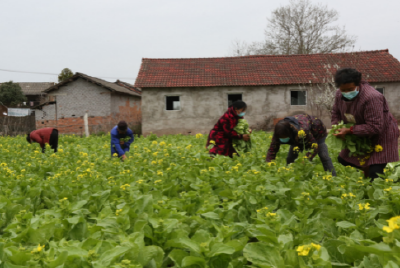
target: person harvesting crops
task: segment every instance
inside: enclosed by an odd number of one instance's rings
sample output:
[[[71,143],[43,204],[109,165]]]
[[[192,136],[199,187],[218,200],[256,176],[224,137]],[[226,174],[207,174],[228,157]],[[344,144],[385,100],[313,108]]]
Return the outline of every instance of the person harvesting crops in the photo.
[[[43,154],[45,151],[45,143],[49,144],[54,151],[55,152],[57,152],[58,148],[58,130],[54,128],[42,128],[42,129],[32,131],[32,132],[28,133],[26,138],[27,142],[31,143],[34,142],[39,143]]]
[[[275,125],[275,128],[272,140],[266,156],[266,161],[270,162],[276,158],[276,155],[282,144],[289,144],[290,146],[289,152],[286,160],[287,164],[293,163],[298,158],[298,153],[303,151],[305,149],[313,149],[312,153],[308,153],[307,158],[311,161],[317,153],[320,158],[325,171],[331,171],[333,176],[336,176],[336,172],[328,152],[328,148],[325,142],[327,135],[327,131],[325,126],[321,120],[313,116],[305,114],[293,115],[295,116],[286,117]]]
[[[117,126],[114,127],[111,131],[111,153],[113,157],[116,153],[122,160],[126,160],[126,152],[129,152],[131,143],[134,141],[134,137],[133,132],[130,128],[129,130],[127,123],[124,121],[120,121]]]
[[[389,111],[387,101],[383,95],[365,81],[362,81],[362,74],[355,69],[345,68],[337,71],[334,78],[336,86],[340,89],[337,90],[331,118],[332,125],[337,125],[341,120],[346,124],[350,123],[355,125],[349,128],[345,127],[338,130],[335,136],[344,140],[350,135],[354,135],[360,137],[369,137],[369,140],[372,144],[370,152],[366,152],[363,157],[350,155],[349,149],[343,149],[338,157],[338,162],[345,166],[350,166],[364,170],[365,177],[369,177],[373,181],[379,174],[383,174],[387,163],[399,161],[398,145],[399,131],[397,122]]]
[[[250,141],[250,134],[239,134],[233,129],[237,126],[239,119],[242,119],[245,114],[247,107],[246,103],[242,101],[235,101],[232,105],[218,121],[210,132],[208,137],[207,144],[207,148],[211,143],[213,146],[209,152],[214,155],[218,154],[231,157],[233,156],[233,153],[237,153],[233,146],[232,140],[236,139],[237,140],[241,139],[245,141]]]

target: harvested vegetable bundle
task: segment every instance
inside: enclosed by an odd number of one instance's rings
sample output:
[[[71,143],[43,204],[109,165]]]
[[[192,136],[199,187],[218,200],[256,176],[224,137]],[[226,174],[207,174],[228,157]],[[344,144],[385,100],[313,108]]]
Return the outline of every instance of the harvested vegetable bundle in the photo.
[[[374,151],[374,148],[371,139],[368,137],[362,137],[351,134],[345,136],[345,140],[338,138],[333,135],[339,133],[339,129],[344,128],[349,128],[355,125],[351,123],[345,124],[341,121],[338,125],[332,125],[332,129],[329,133],[328,140],[327,142],[332,146],[337,148],[346,149],[350,150],[349,156],[364,156]]]
[[[247,141],[247,142],[242,139],[233,139],[233,145],[234,149],[238,152],[243,152],[245,153],[250,151],[251,149],[251,140]],[[234,129],[238,134],[250,134],[249,125],[246,119],[240,119],[239,118],[238,123]]]

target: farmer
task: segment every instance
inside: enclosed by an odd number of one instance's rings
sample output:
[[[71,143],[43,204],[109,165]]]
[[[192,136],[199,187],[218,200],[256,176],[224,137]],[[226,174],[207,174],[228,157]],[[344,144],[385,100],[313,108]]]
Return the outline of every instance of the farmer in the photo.
[[[389,111],[388,105],[384,96],[374,88],[366,82],[361,80],[362,74],[355,69],[345,68],[337,71],[334,78],[336,86],[338,87],[333,108],[331,121],[334,126],[343,120],[344,123],[355,123],[353,127],[340,129],[338,134],[334,135],[344,140],[346,135],[366,136],[370,138],[374,146],[375,151],[370,154],[363,157],[357,156],[350,157],[348,149],[342,150],[338,158],[339,163],[345,166],[351,166],[363,170],[365,177],[369,177],[373,181],[379,174],[383,174],[387,163],[399,161],[398,143],[399,131],[397,123],[393,116]]]
[[[233,130],[238,123],[238,119],[242,119],[245,114],[247,107],[246,103],[242,101],[236,101],[229,107],[227,111],[218,121],[210,132],[208,138],[206,148],[211,144],[215,145],[209,150],[210,154],[214,155],[218,154],[231,157],[236,153],[235,149],[233,148],[232,139],[242,139],[246,141],[250,140],[250,134],[237,134],[237,132]]]
[[[45,143],[49,144],[54,151],[54,153],[57,152],[58,144],[58,130],[54,128],[41,128],[43,129],[35,130],[27,134],[26,140],[30,143],[34,142],[39,143],[43,154],[45,151]]]
[[[300,152],[306,149],[313,149],[313,152],[307,154],[308,159],[311,161],[315,156],[318,153],[325,171],[331,171],[333,176],[336,176],[336,172],[328,152],[328,148],[325,142],[327,135],[327,131],[325,126],[321,120],[309,115],[304,114],[294,115],[295,116],[286,117],[275,125],[275,128],[272,140],[266,156],[266,161],[270,162],[276,158],[276,155],[280,148],[280,144],[289,144],[290,148],[286,160],[287,164],[293,163],[297,159],[299,150]]]
[[[120,121],[117,126],[114,127],[111,131],[111,155],[112,155],[116,154],[123,160],[127,159],[125,153],[129,151],[131,143],[134,141],[133,130],[129,129],[127,123],[124,121]]]

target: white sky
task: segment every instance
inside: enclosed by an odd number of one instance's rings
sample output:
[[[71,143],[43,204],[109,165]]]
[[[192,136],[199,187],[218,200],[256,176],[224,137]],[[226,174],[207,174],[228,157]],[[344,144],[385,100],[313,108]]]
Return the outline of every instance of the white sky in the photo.
[[[263,41],[267,18],[275,8],[288,4],[289,0],[134,0],[0,0],[0,69],[53,73],[58,74],[63,68],[68,67],[74,72],[81,72],[94,77],[114,77],[133,84],[139,70],[142,58],[224,57],[230,54],[233,40],[254,41]],[[356,50],[373,50],[388,49],[393,56],[400,60],[400,1],[396,0],[313,0],[314,3],[322,2],[340,13],[338,24],[346,27],[348,33],[357,36]],[[16,73],[0,71],[0,82],[12,80],[16,82],[56,82],[58,76]],[[117,79],[106,79],[113,82]]]

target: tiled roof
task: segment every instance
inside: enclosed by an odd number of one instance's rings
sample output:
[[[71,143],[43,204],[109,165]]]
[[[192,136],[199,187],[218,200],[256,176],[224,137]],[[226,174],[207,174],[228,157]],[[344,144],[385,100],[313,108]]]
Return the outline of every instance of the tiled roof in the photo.
[[[356,68],[363,74],[363,78],[370,82],[391,82],[400,81],[400,62],[385,50],[371,51],[345,53],[315,54],[305,55],[266,55],[235,57],[215,58],[160,59],[154,59],[144,58],[134,87],[144,88],[149,87],[201,87],[224,86],[247,86],[280,85],[313,83],[322,82],[326,75],[325,65],[332,67],[334,73],[333,65]]]
[[[122,93],[141,97],[141,94],[127,88],[128,87],[121,86],[115,83],[109,82],[98,78],[92,77],[82,73],[81,73],[76,72],[74,76],[49,88],[44,91],[47,93],[58,88],[63,86],[79,78],[81,78],[85,80],[95,84],[102,87],[106,88],[111,91],[114,92]]]
[[[56,85],[55,84],[54,82],[14,82],[18,84],[19,84],[21,88],[24,95],[37,95],[44,94],[44,91],[52,86]]]
[[[142,94],[141,90],[138,88],[137,88],[130,84],[129,83],[118,80],[114,83],[120,86],[122,86],[128,88],[128,89],[133,91],[139,94]]]

